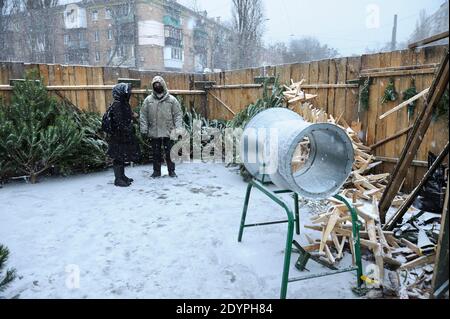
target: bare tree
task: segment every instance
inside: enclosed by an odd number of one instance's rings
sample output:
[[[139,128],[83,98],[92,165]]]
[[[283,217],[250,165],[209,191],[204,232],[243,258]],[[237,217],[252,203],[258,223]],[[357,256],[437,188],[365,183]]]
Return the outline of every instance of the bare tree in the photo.
[[[10,54],[10,48],[9,41],[7,41],[7,34],[9,30],[10,21],[10,17],[8,8],[8,4],[6,0],[0,0],[0,60],[3,61],[7,60],[7,59]]]
[[[306,62],[316,60],[328,59],[336,57],[340,54],[336,49],[328,47],[328,45],[321,44],[319,40],[313,37],[304,37],[306,38],[296,39],[292,40],[289,44],[287,55],[285,58],[285,63],[293,63]]]
[[[420,40],[425,38],[428,37],[430,31],[428,26],[427,23],[429,17],[426,11],[427,10],[421,10],[420,13],[418,21],[416,22],[416,26],[414,31],[410,38],[411,42]]]
[[[50,63],[55,62],[54,50],[56,41],[55,34],[55,20],[57,17],[51,9],[58,5],[58,0],[3,0],[0,3],[2,9],[0,26],[2,35],[2,49],[6,49],[2,54],[2,59],[9,58],[19,58],[31,62],[37,62]]]
[[[220,69],[225,70],[230,68],[231,64],[231,49],[230,44],[232,40],[230,30],[227,26],[221,25],[218,23],[214,23],[211,28],[209,35],[209,41],[210,67],[213,69]]]
[[[289,54],[287,45],[283,42],[278,42],[280,43],[271,44],[267,46],[264,50],[263,64],[266,65],[277,65],[285,63],[287,63],[288,57]]]
[[[243,68],[258,65],[260,61],[262,44],[262,39],[264,28],[264,17],[262,0],[232,0],[233,6],[232,12],[233,16],[233,29],[235,38],[234,45],[235,55],[233,61],[233,68]]]
[[[415,42],[445,31],[449,30],[449,3],[447,0],[436,12],[429,16],[426,11],[422,9],[414,31],[408,40],[411,42]],[[449,43],[445,40],[438,43],[440,44]]]
[[[133,0],[129,0],[125,1],[121,1],[121,3],[117,5],[112,5],[108,9],[108,11],[112,20],[111,26],[111,30],[114,40],[112,46],[109,50],[110,54],[107,63],[108,66],[120,66],[124,64],[132,64],[134,67],[135,62],[130,60],[135,58],[131,55],[130,48],[135,46],[135,37],[134,14],[135,9]]]
[[[5,61],[13,58],[14,56],[14,14],[20,11],[20,5],[21,1],[17,0],[0,0],[0,60]]]

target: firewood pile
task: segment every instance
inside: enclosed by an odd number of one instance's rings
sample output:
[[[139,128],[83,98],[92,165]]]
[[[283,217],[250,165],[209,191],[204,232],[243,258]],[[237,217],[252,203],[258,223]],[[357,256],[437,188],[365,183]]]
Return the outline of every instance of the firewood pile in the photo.
[[[282,93],[288,105],[294,104],[297,102],[302,101],[302,102],[311,100],[317,97],[317,95],[308,94],[301,90],[301,87],[305,80],[296,83],[295,84],[293,80],[291,80],[291,85],[289,86],[285,85],[285,87],[286,91]]]
[[[396,297],[413,298],[425,295],[421,290],[429,287],[431,281],[430,276],[435,255],[435,243],[428,241],[428,247],[420,247],[390,231],[384,231],[380,222],[378,207],[378,203],[385,189],[389,173],[376,175],[369,173],[372,169],[380,164],[370,152],[370,148],[364,145],[354,130],[341,117],[336,119],[321,110],[315,109],[310,103],[302,103],[296,110],[308,121],[315,123],[329,123],[337,125],[346,131],[353,144],[355,155],[355,160],[352,173],[341,194],[351,202],[355,208],[362,227],[360,231],[362,251],[376,260],[371,273],[365,273],[365,281],[370,284],[391,289]],[[333,198],[328,200],[329,204],[328,210],[312,217],[310,225],[306,225],[305,228],[319,232],[321,238],[315,239],[305,236],[309,244],[303,248],[312,255],[331,267],[335,266],[344,256],[344,250],[349,248],[355,264],[355,256],[353,244],[352,221],[350,212],[344,203]],[[406,272],[409,276],[412,270],[416,272],[419,268],[419,275],[409,281],[404,278]],[[392,206],[399,207],[405,199],[399,195],[395,199]],[[393,271],[394,276],[390,271],[385,277],[386,269]],[[385,280],[387,276],[390,280]]]

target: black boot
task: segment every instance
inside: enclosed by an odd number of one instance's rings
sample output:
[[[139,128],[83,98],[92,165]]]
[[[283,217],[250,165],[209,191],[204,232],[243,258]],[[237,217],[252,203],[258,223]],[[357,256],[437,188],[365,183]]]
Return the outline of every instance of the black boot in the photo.
[[[171,178],[175,178],[178,177],[176,173],[174,172],[176,171],[171,171],[170,170],[169,175]]]
[[[154,171],[151,177],[152,178],[160,178],[161,176],[161,172]]]
[[[115,176],[115,180],[114,185],[118,187],[129,187],[130,185],[130,183],[129,183],[123,178],[122,173],[124,169],[123,165],[114,165],[113,167]]]
[[[161,163],[160,163],[155,160],[154,159],[153,166],[153,173],[151,177],[153,178],[157,178],[161,177]]]
[[[125,168],[124,166],[125,165],[121,166],[121,171],[122,179],[126,181],[126,182],[130,184],[134,182],[135,181],[131,178],[128,178],[125,174]]]

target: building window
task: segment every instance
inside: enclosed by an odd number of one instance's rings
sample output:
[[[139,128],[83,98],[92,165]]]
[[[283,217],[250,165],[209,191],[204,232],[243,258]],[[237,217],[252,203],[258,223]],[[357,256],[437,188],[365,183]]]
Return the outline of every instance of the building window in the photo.
[[[182,60],[182,50],[179,48],[172,48],[172,59],[177,60]]]
[[[112,19],[112,10],[109,8],[108,7],[105,11],[105,19]]]
[[[101,52],[97,51],[95,53],[95,61],[98,62],[100,61],[100,53]]]
[[[119,16],[128,16],[129,14],[130,8],[129,4],[126,4],[119,6],[117,12]]]
[[[67,45],[68,45],[70,40],[70,36],[67,34],[65,35],[64,36],[64,44]]]
[[[133,46],[131,46],[131,57],[134,58],[135,56],[135,47]]]
[[[98,21],[98,11],[96,10],[92,12],[92,20],[94,21]]]
[[[69,12],[66,12],[66,16],[68,21],[72,23],[76,22],[75,21],[75,13],[73,9]]]
[[[99,31],[95,31],[94,34],[94,41],[97,42],[99,41]]]
[[[112,58],[112,49],[108,49],[107,52],[107,58],[108,60]]]
[[[108,40],[112,40],[113,38],[113,32],[110,28],[108,31]]]
[[[64,56],[65,64],[69,64],[70,63],[70,59],[69,54],[65,54]]]
[[[165,29],[165,36],[168,37],[179,40],[182,40],[182,30],[171,26],[166,26]]]
[[[124,57],[125,55],[125,51],[123,46],[119,46],[117,53],[117,56],[120,57]]]

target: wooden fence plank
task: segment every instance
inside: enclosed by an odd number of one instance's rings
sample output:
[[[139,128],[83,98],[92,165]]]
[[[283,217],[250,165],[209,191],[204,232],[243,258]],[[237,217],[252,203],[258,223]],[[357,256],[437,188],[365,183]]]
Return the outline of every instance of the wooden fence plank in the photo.
[[[335,93],[334,116],[337,119],[341,117],[345,119],[346,103],[346,94],[345,89],[336,89]],[[341,58],[336,60],[337,79],[337,83],[346,83],[347,77],[347,66],[348,58]]]
[[[326,113],[334,115],[335,113],[335,99],[336,89],[334,88],[329,90],[328,89],[327,100],[327,106]],[[336,59],[331,59],[329,65],[329,83],[336,84],[338,84],[337,72],[337,68]]]
[[[324,61],[319,61],[318,66],[318,84],[325,84],[329,83],[329,69],[330,61],[328,60],[322,60]],[[316,91],[318,95],[316,99],[316,107],[321,108],[319,109],[325,110],[327,109],[328,97],[328,89],[320,89]]]
[[[347,123],[351,124],[359,121],[359,112],[358,107],[359,103],[359,88],[346,88],[346,109],[345,118]],[[347,67],[347,74],[346,76],[347,80],[351,80],[358,79],[361,67],[361,57],[352,57],[348,58]]]
[[[74,67],[75,77],[75,83],[78,85],[86,85],[88,84],[87,79],[87,68],[85,67],[80,66],[76,66]],[[88,109],[88,96],[87,91],[83,90],[84,91],[78,91],[76,92],[77,100],[77,105],[79,109],[87,111]]]

